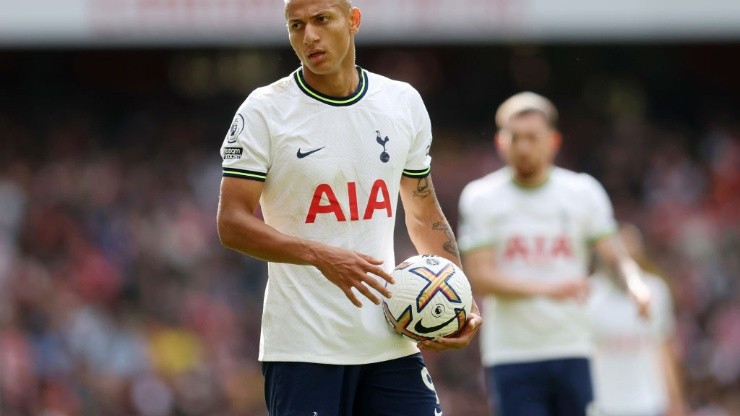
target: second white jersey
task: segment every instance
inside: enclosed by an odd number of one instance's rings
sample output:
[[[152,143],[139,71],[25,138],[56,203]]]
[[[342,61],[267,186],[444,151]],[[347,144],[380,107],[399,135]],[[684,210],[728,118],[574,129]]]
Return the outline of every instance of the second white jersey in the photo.
[[[239,109],[221,149],[225,176],[265,181],[260,203],[265,222],[283,233],[364,253],[385,260],[383,266],[388,272],[394,268],[394,228],[401,175],[424,178],[430,170],[431,125],[425,107],[417,91],[409,85],[358,68],[360,83],[354,95],[340,98],[325,96],[307,85],[300,70],[268,86],[255,90]],[[334,364],[359,364],[382,361],[412,354],[418,350],[414,344],[393,332],[385,321],[381,308],[358,294],[365,306],[357,308],[314,267],[279,263],[268,263],[269,274],[264,303],[259,358],[263,361],[295,361]]]
[[[644,279],[651,292],[651,311],[649,321],[639,317],[635,303],[626,292],[618,287],[606,275],[594,274],[592,281],[592,289],[589,303],[590,321],[594,342],[594,351],[591,364],[596,406],[601,414],[616,416],[663,414],[667,406],[666,389],[660,353],[661,345],[674,330],[673,308],[669,290],[665,283],[656,276],[645,274]]]
[[[591,246],[595,240],[615,232],[616,226],[611,205],[605,191],[597,181],[590,176],[555,167],[544,184],[535,188],[525,188],[514,182],[512,169],[506,167],[468,184],[463,191],[460,200],[460,223],[458,242],[462,252],[484,247],[494,247],[497,270],[505,276],[522,280],[548,282],[587,276],[591,253]],[[537,297],[513,299],[488,296],[483,299],[484,324],[481,330],[481,352],[483,364],[489,366],[501,363],[525,362],[570,357],[587,357],[590,353],[590,344],[585,306],[572,301],[560,301],[545,297]]]

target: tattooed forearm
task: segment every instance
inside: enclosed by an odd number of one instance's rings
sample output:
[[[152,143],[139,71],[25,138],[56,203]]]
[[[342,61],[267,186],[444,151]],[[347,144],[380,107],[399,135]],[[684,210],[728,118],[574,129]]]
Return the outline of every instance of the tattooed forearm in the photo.
[[[416,189],[413,194],[417,197],[421,198],[425,198],[431,195],[432,191],[428,177],[426,177],[418,180],[417,184]]]
[[[454,235],[449,225],[445,222],[433,222],[432,229],[436,231],[442,231],[448,239],[443,244],[443,249],[449,253],[453,255],[459,259],[459,253],[457,245],[455,239]]]

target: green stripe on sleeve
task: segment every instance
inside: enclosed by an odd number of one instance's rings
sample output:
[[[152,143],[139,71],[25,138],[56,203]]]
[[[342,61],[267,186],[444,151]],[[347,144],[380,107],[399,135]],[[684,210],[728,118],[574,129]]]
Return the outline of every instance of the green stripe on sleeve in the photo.
[[[408,177],[415,178],[423,178],[429,175],[431,171],[431,167],[427,167],[427,168],[419,170],[413,170],[407,169],[403,170],[403,175]]]
[[[237,178],[250,179],[260,181],[266,181],[266,173],[259,172],[240,169],[228,168],[223,168],[223,177],[233,177]]]

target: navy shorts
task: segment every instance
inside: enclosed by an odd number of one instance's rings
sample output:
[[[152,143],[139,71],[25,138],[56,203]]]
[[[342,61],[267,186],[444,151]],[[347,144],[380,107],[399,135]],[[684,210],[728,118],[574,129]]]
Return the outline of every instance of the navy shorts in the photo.
[[[269,416],[438,416],[442,414],[430,375],[424,364],[421,354],[417,354],[383,362],[360,365],[334,365],[298,362],[262,362],[262,370],[265,380],[265,398]]]
[[[486,368],[486,374],[489,398],[498,416],[585,416],[587,408],[593,399],[589,362],[586,358],[567,358],[523,363],[501,364]]]

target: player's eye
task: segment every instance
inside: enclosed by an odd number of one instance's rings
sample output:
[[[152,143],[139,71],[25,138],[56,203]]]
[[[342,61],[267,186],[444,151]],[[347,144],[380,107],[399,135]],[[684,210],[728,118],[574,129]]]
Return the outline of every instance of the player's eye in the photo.
[[[302,28],[303,24],[300,22],[294,22],[289,24],[289,29],[292,30],[299,30]]]
[[[321,23],[325,23],[329,21],[330,20],[328,16],[327,16],[322,15],[318,16],[316,20]]]

